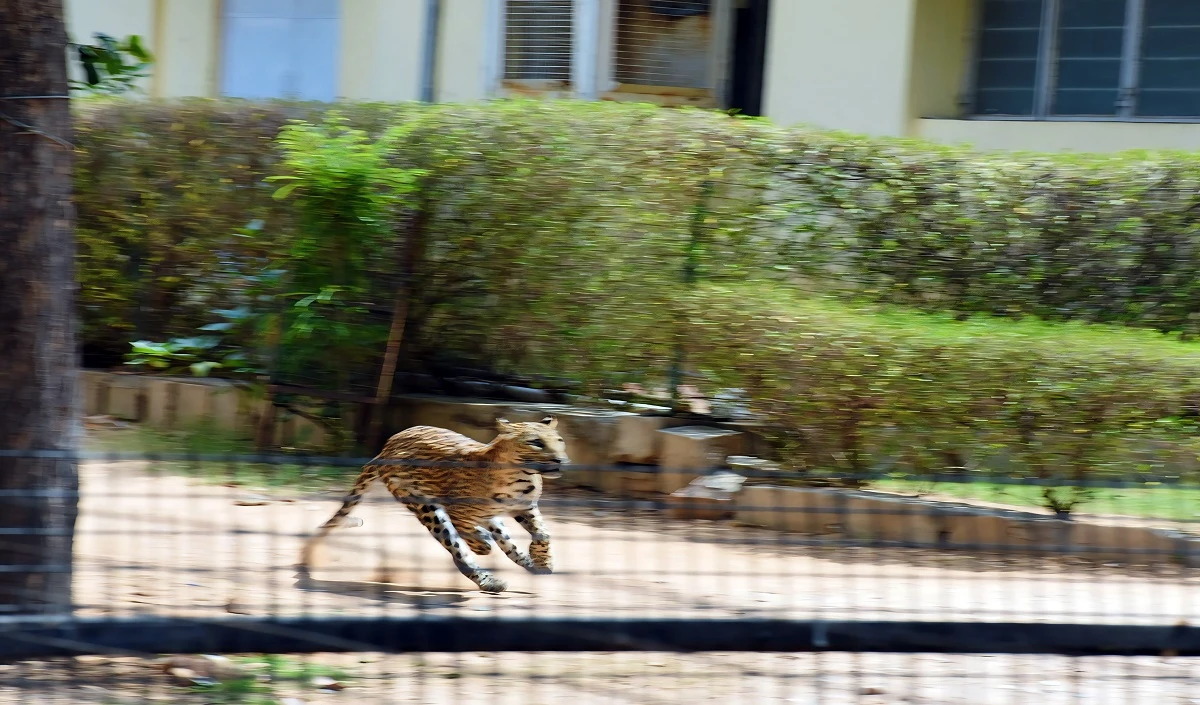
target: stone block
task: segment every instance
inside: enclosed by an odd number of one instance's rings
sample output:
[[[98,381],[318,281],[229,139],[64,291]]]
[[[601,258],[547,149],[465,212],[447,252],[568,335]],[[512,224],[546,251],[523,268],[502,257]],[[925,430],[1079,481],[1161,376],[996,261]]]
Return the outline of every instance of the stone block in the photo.
[[[180,382],[176,386],[176,396],[177,402],[175,420],[176,426],[180,428],[188,428],[212,418],[211,406],[212,386]]]
[[[109,374],[86,370],[80,372],[78,382],[81,408],[85,416],[108,415],[108,400]]]
[[[732,496],[725,492],[690,485],[669,495],[666,504],[666,516],[671,519],[684,520],[715,520],[729,518],[734,515],[734,510]]]
[[[846,497],[835,490],[816,488],[795,488],[765,485],[745,487],[738,493],[736,519],[741,523],[779,530],[822,535],[844,533],[847,519],[846,508]]]
[[[145,421],[147,414],[147,378],[129,375],[110,375],[108,379],[98,384],[97,392],[104,397],[98,401],[105,409],[104,413],[119,419],[130,421]]]
[[[773,451],[765,436],[765,432],[770,429],[762,422],[747,420],[734,420],[730,421],[714,422],[714,426],[731,431],[743,433],[741,452],[749,456],[757,456],[768,455]]]
[[[732,455],[727,457],[725,463],[731,470],[742,474],[753,484],[768,484],[774,475],[781,472],[781,467],[775,462],[758,457],[743,455]]]
[[[1031,530],[1028,522],[1033,519],[1046,518],[1031,514],[1027,516],[1018,516],[1014,513],[1000,513],[980,508],[955,504],[945,507],[942,511],[949,534],[948,544],[956,548],[992,552],[1018,550],[1027,552],[1040,532]]]
[[[637,496],[654,495],[659,494],[659,468],[646,466],[639,471],[628,470],[617,474],[616,485],[611,488],[602,485],[600,489],[610,492]],[[612,485],[612,480],[604,478],[606,485]]]
[[[733,517],[735,511],[734,498],[740,489],[745,479],[739,475],[726,471],[719,471],[710,475],[697,478],[687,486],[670,494],[667,499],[666,513],[669,518],[691,520],[700,519],[715,520]]]
[[[701,426],[681,426],[657,431],[662,437],[659,484],[658,492],[668,494],[687,485],[694,479],[723,464],[727,456],[742,454],[743,434],[737,431]]]
[[[612,451],[612,460],[616,462],[645,465],[656,465],[660,464],[663,442],[663,436],[658,432],[664,429],[686,425],[686,420],[663,416],[645,416],[626,413],[617,417],[617,425],[614,445]]]
[[[177,428],[177,419],[179,388],[179,382],[166,378],[146,378],[146,390],[148,401],[148,416],[146,420],[150,426],[160,429],[172,429]]]
[[[1152,564],[1177,560],[1186,564],[1186,534],[1145,527],[1124,526],[1107,522],[1085,521],[1063,522],[1069,526],[1069,545],[1080,557],[1134,564]]]
[[[902,497],[860,492],[847,492],[846,507],[845,534],[851,538],[873,540],[923,546],[936,546],[946,535],[942,517],[933,510],[935,503],[915,501]]]
[[[208,412],[214,425],[221,430],[228,432],[237,432],[242,419],[240,412],[241,403],[239,398],[243,392],[233,385],[222,384],[213,388],[208,403]]]

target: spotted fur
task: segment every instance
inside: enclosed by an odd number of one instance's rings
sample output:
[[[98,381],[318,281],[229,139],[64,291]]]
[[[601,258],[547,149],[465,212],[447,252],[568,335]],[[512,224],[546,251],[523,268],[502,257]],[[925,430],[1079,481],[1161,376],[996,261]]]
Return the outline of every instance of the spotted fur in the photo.
[[[344,521],[374,481],[381,480],[394,497],[408,508],[451,555],[458,570],[486,592],[503,592],[507,583],[476,564],[472,554],[487,555],[495,544],[515,563],[536,575],[553,572],[549,533],[537,505],[543,489],[543,476],[553,477],[569,460],[554,417],[547,417],[540,422],[511,423],[501,418],[497,423],[499,435],[487,445],[446,429],[427,426],[411,427],[391,437],[376,459],[488,463],[488,467],[423,467],[398,464],[365,466],[339,509],[317,531],[304,547],[300,568],[308,567],[316,544]],[[512,517],[532,536],[528,554],[514,543],[502,519],[505,515]],[[538,464],[541,470],[520,466],[516,463]]]

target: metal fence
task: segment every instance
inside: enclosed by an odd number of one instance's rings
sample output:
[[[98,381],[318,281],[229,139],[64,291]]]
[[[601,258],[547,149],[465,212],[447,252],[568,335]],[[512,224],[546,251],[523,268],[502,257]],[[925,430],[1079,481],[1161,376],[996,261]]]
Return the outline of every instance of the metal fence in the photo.
[[[0,625],[0,702],[183,703],[417,702],[432,703],[516,702],[1113,703],[1200,703],[1200,487],[1168,478],[1091,485],[1070,521],[1037,510],[1030,485],[968,476],[928,478],[857,478],[859,489],[798,487],[790,474],[750,472],[742,488],[678,495],[613,496],[563,480],[548,480],[540,505],[551,534],[556,567],[552,575],[529,574],[496,550],[476,559],[509,583],[502,594],[485,594],[458,571],[446,550],[381,487],[368,493],[352,515],[359,520],[331,535],[305,571],[296,568],[302,544],[337,507],[363,460],[282,456],[82,455],[73,565],[74,609],[70,618],[4,618]],[[657,467],[573,468],[567,479],[609,472],[655,474]],[[518,546],[529,538],[513,526]]]

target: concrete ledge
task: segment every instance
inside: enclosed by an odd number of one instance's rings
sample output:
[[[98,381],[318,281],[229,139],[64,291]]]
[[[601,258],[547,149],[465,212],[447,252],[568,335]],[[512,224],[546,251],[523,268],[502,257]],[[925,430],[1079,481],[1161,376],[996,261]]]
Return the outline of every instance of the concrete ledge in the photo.
[[[732,455],[738,455],[744,452],[744,434],[739,431],[705,426],[693,425],[662,429],[658,432],[662,439],[658,492],[668,495],[686,486],[697,478],[724,464],[726,458]]]
[[[138,422],[159,430],[178,430],[210,423],[214,428],[232,433],[237,438],[252,439],[265,402],[229,380],[211,379],[158,377],[91,371],[84,371],[81,376],[83,411],[88,416],[105,415],[126,421]],[[275,430],[275,442],[280,445],[318,445],[324,440],[324,428],[307,420],[290,414],[279,414]]]
[[[991,509],[960,503],[916,499],[883,492],[771,486],[749,486],[737,495],[737,522],[785,531],[914,546],[1037,554],[1069,554],[1099,560],[1141,564],[1174,563],[1200,568],[1200,536],[1162,528],[1087,519],[1065,520],[1031,511]]]
[[[983,508],[972,504],[918,499],[885,492],[755,485],[731,495],[738,522],[786,531],[910,545],[1028,553],[1066,553],[1110,561],[1154,563],[1173,562],[1200,568],[1200,536],[1164,529],[1083,518],[1067,521],[1034,511]],[[559,483],[591,486],[621,495],[670,495],[727,461],[733,468],[768,469],[760,459],[740,456],[750,451],[754,433],[747,425],[695,426],[684,420],[613,410],[598,410],[555,404],[509,402],[408,395],[389,411],[388,427],[397,430],[420,424],[445,427],[485,443],[494,437],[497,417],[525,422],[556,414],[574,464],[608,466],[623,464],[660,466],[656,472],[568,471]],[[146,377],[138,375],[83,371],[81,396],[86,416],[107,415],[168,430],[203,422],[251,439],[264,403],[227,380]],[[276,427],[276,442],[282,445],[317,444],[323,439],[323,429],[294,415],[281,414]],[[689,491],[676,497],[681,517],[706,501]]]
[[[450,429],[484,443],[496,435],[496,419],[506,417],[513,421],[534,421],[551,414],[557,416],[573,463],[590,466],[638,465],[657,466],[664,460],[667,442],[662,432],[689,423],[685,420],[612,409],[595,409],[548,403],[445,397],[415,394],[403,396],[388,410],[384,428],[390,433],[416,425],[431,425]],[[253,438],[265,402],[229,380],[157,377],[97,371],[83,371],[81,397],[86,416],[106,415],[163,430],[178,430],[204,423],[246,439]],[[564,484],[584,485],[615,493],[670,493],[699,473],[684,473],[661,483],[662,473],[608,472],[577,470],[564,473]],[[289,414],[279,414],[274,441],[279,445],[315,446],[324,439],[324,428]],[[689,448],[673,449],[674,466],[670,460],[663,464],[674,469],[703,461],[688,458]],[[703,427],[697,433],[729,437],[740,436],[737,431]],[[719,453],[723,446],[717,443],[707,450]],[[707,470],[711,464],[696,469]]]

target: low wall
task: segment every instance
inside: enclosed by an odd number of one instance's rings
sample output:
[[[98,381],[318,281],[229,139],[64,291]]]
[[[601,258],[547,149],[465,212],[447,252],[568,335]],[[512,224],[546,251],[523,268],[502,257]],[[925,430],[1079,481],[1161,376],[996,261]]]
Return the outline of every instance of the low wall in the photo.
[[[750,485],[729,497],[738,522],[784,531],[906,545],[1031,553],[1072,553],[1100,560],[1153,563],[1166,561],[1200,565],[1200,537],[1166,529],[1081,518],[1066,521],[1034,511],[991,509],[965,503],[925,500],[885,492]],[[686,419],[639,415],[631,412],[545,404],[409,395],[400,397],[388,411],[387,428],[397,430],[416,425],[431,425],[451,429],[483,443],[494,438],[496,418],[530,422],[554,414],[574,465],[618,467],[614,470],[570,469],[559,482],[625,495],[670,495],[731,457],[756,452],[754,430],[743,424],[694,425]],[[204,421],[244,438],[252,438],[265,402],[227,381],[189,378],[167,378],[89,371],[83,373],[84,407],[88,415],[108,415],[162,429],[184,429]],[[319,447],[324,430],[307,420],[281,411],[276,421],[276,443],[282,446]]]
[[[1064,520],[1040,512],[985,508],[965,503],[927,500],[878,491],[783,487],[763,485],[744,487],[735,499],[737,522],[798,533],[911,546],[1038,554],[1066,553],[1097,560],[1136,564],[1172,562],[1200,568],[1200,536],[1174,530],[1082,517]]]
[[[181,430],[191,428],[203,423],[241,438],[252,439],[266,402],[228,380],[193,378],[154,377],[84,370],[81,376],[82,407],[86,415],[106,415],[163,430]],[[325,436],[324,429],[306,419],[280,410],[275,423],[274,444],[283,447],[319,447]]]
[[[511,421],[533,421],[555,414],[573,464],[588,466],[642,465],[663,467],[665,472],[653,474],[615,471],[575,470],[564,473],[567,483],[591,486],[609,492],[672,492],[731,455],[745,452],[752,445],[744,428],[692,427],[686,419],[642,415],[625,411],[584,408],[558,404],[542,404],[415,395],[398,396],[387,412],[386,427],[393,432],[416,425],[431,425],[450,429],[485,443],[496,436],[496,418],[507,418]],[[204,422],[242,438],[253,438],[265,402],[227,380],[155,377],[85,370],[82,383],[86,415],[107,415],[164,430],[183,429]],[[307,420],[280,410],[276,424],[275,442],[282,446],[318,447],[324,438],[323,428]]]

